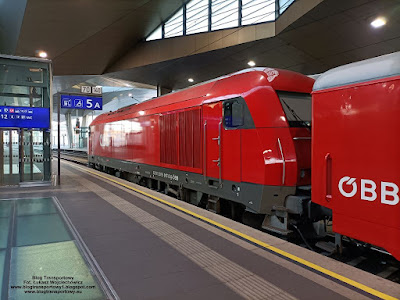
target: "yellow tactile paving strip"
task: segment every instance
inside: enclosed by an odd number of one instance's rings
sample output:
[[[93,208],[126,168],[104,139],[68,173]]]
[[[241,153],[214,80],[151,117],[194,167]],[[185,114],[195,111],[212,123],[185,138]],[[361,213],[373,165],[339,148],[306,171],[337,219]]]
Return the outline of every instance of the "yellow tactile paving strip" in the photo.
[[[288,300],[295,300],[296,298],[274,285],[232,261],[224,257],[200,242],[165,222],[160,220],[147,212],[96,184],[82,177],[80,183],[136,222],[139,223],[169,245],[184,255],[194,263],[210,274],[220,281],[223,282],[236,293],[247,299],[265,299]],[[72,174],[64,168],[63,172]],[[213,262],[212,266],[204,262]]]
[[[148,197],[149,197],[159,202],[206,222],[248,241],[271,251],[309,268],[331,277],[370,294],[379,298],[387,300],[394,300],[399,299],[384,293],[351,279],[332,271],[292,254],[254,238],[248,235],[231,228],[213,220],[191,211],[178,205],[165,200],[141,190],[135,188],[116,179],[111,178],[100,172],[72,164],[67,162],[65,163],[84,172],[106,180]]]

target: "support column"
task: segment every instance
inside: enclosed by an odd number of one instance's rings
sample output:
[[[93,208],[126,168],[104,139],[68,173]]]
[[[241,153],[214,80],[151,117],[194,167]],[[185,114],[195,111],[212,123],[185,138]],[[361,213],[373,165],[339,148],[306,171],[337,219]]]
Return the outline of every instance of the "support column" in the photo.
[[[57,150],[58,158],[57,165],[58,163],[57,174],[57,184],[60,185],[61,185],[60,178],[61,180],[61,169],[60,171],[61,165],[61,156],[60,158],[61,151],[61,147],[60,143],[61,143],[60,139],[61,135],[60,129],[61,109],[61,101],[60,97],[61,96],[57,97],[57,135],[58,143]],[[43,137],[43,141],[45,140]],[[51,162],[50,165],[51,167]]]
[[[72,148],[73,138],[73,128],[71,120],[71,113],[66,113],[68,114],[65,114],[66,125],[67,129],[68,139],[69,148]]]
[[[25,154],[24,143],[25,145],[24,136],[24,129],[20,129],[18,133],[19,135],[18,141],[19,155],[19,176],[20,174],[19,182],[23,182],[24,181],[25,167]]]
[[[87,148],[88,144],[88,130],[87,126],[88,126],[87,118],[88,120],[87,115],[83,115],[82,117],[81,132],[82,142],[82,146],[83,148]]]
[[[83,115],[82,118],[82,122],[81,127],[87,127],[87,115]]]
[[[51,158],[50,160],[51,154],[51,134],[50,130],[44,130],[43,133],[43,141],[42,139],[43,147],[43,157],[44,163],[43,161],[44,167],[43,181],[50,181],[51,179]],[[60,178],[58,178],[58,179],[60,183]]]

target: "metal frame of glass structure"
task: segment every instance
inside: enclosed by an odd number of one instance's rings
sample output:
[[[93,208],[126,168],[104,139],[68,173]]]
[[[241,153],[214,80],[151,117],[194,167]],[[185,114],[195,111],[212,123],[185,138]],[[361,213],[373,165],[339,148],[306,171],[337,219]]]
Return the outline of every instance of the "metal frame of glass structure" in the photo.
[[[40,109],[47,109],[49,112],[48,116],[41,115],[37,121],[43,121],[42,118],[48,118],[48,128],[33,128],[36,126],[28,127],[22,120],[14,123],[12,127],[7,124],[6,120],[0,118],[0,185],[15,185],[27,182],[51,182],[51,142],[50,137],[52,109],[52,74],[51,61],[43,59],[19,57],[4,55],[0,55],[0,107],[12,107],[16,110],[29,110],[34,111]],[[24,118],[27,116],[18,116]]]
[[[28,198],[0,199],[0,260],[0,299],[99,299],[119,299],[114,289],[89,250],[56,197],[47,197],[43,198]],[[46,275],[54,278],[46,280]]]
[[[296,0],[192,0],[187,2],[181,7],[169,18],[156,28],[145,40],[149,41],[173,37],[213,31],[263,23],[274,21]]]

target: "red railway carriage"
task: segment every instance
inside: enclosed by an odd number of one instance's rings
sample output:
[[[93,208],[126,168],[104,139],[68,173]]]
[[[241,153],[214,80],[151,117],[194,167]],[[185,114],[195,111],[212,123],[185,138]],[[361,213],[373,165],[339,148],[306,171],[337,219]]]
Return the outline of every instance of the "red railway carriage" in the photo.
[[[312,162],[313,166],[312,183],[312,198],[314,202],[331,209],[333,214],[333,231],[384,248],[400,260],[400,207],[399,198],[400,176],[400,116],[400,52],[392,54],[351,64],[333,69],[323,74],[315,83],[313,94],[313,123]]]
[[[99,168],[116,170],[131,181],[144,182],[148,186],[173,193],[187,201],[198,204],[205,200],[208,209],[218,211],[227,204],[233,212],[238,206],[254,213],[266,214],[263,227],[282,232],[287,232],[289,214],[302,214],[304,202],[310,200],[305,191],[302,196],[294,196],[299,187],[311,185],[311,136],[309,127],[311,119],[311,91],[314,80],[306,76],[290,71],[265,68],[254,68],[223,77],[139,104],[130,106],[99,116],[90,126],[89,163]]]

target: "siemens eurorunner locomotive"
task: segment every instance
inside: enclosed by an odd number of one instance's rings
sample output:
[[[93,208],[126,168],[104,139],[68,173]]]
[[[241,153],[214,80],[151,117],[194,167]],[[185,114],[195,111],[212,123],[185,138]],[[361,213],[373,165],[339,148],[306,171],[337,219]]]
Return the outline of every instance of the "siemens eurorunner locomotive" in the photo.
[[[148,101],[103,114],[96,118],[90,126],[89,163],[99,169],[117,171],[117,175],[127,179],[177,196],[181,199],[240,220],[244,211],[264,215],[263,228],[282,233],[288,233],[290,216],[300,217],[310,204],[311,164],[311,93],[314,80],[306,76],[290,71],[265,68],[256,68],[242,71]]]
[[[287,234],[302,227],[324,236],[325,220],[333,218],[333,231],[384,248],[400,259],[399,176],[400,161],[398,140],[400,108],[400,53],[332,69],[320,76],[315,85],[313,79],[297,73],[280,69],[260,68],[248,69],[151,100],[104,114],[95,119],[90,126],[89,164],[98,169],[110,172],[133,182],[174,195],[183,200],[241,221],[248,215],[259,216],[264,229],[282,234]],[[312,147],[313,174],[312,179],[313,188],[311,200],[311,119],[313,136]],[[311,112],[311,95],[313,84],[313,116]]]

